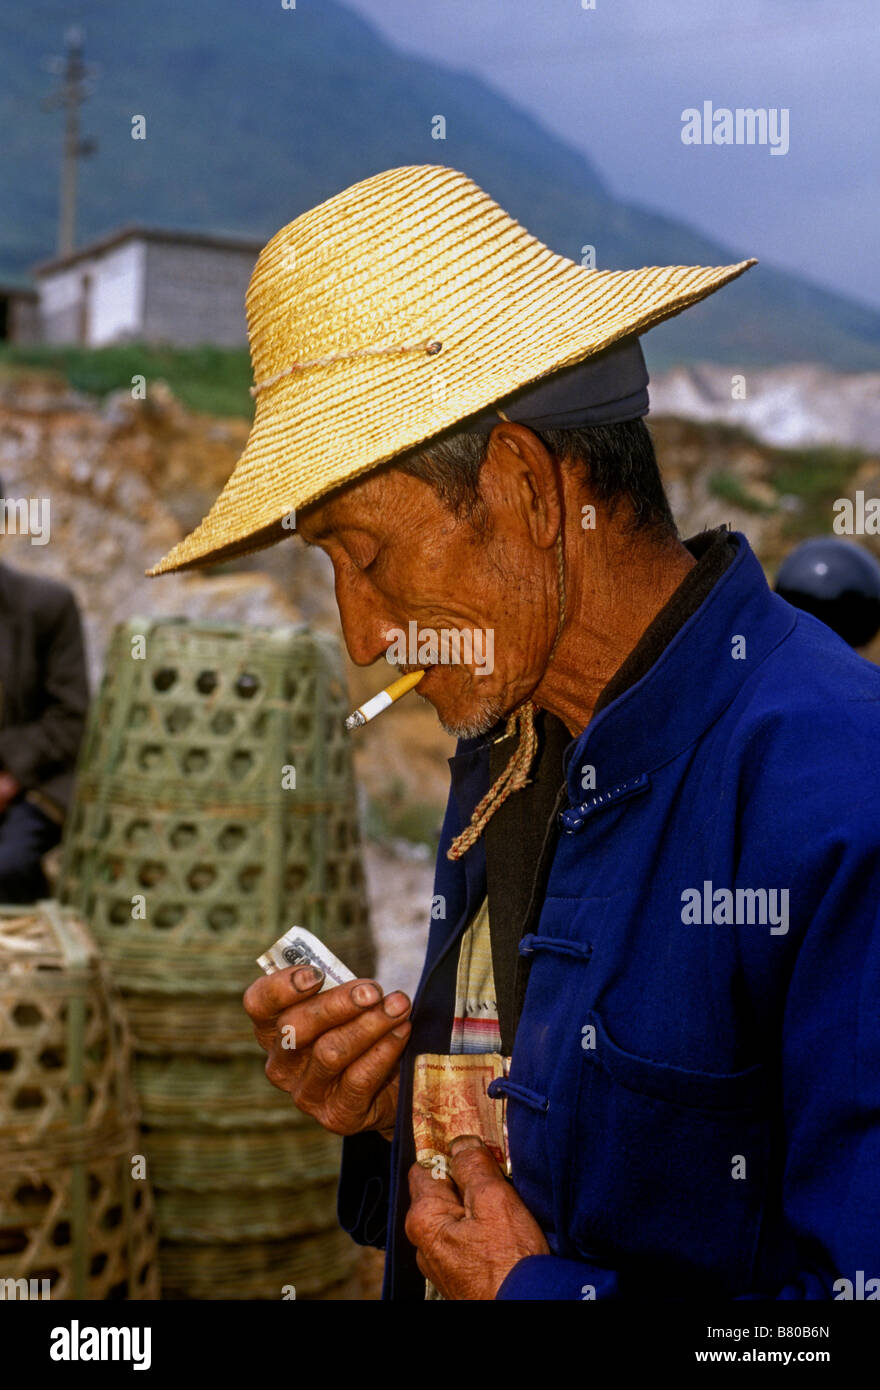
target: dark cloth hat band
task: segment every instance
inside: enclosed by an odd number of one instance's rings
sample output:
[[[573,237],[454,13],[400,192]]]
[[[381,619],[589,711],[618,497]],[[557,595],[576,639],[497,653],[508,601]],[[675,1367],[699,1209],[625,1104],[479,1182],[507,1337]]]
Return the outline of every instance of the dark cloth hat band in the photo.
[[[537,431],[549,429],[620,423],[644,416],[649,410],[648,373],[638,337],[629,337],[580,363],[553,373],[497,402],[510,421],[523,424]],[[459,428],[467,432],[488,432],[503,419],[494,405],[462,421]]]

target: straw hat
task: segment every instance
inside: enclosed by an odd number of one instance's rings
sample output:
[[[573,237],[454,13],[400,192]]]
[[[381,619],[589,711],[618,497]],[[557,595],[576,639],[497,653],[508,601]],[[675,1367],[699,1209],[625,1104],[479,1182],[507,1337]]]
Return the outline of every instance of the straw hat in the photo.
[[[755,263],[752,259],[722,267],[654,267],[618,272],[587,269],[552,251],[530,234],[464,174],[443,166],[418,165],[392,169],[361,181],[298,217],[274,235],[258,257],[245,300],[257,407],[245,450],[206,518],[149,571],[150,575],[212,563],[271,545],[290,533],[292,513],[551,371],[582,361],[628,334],[638,334],[704,298]]]

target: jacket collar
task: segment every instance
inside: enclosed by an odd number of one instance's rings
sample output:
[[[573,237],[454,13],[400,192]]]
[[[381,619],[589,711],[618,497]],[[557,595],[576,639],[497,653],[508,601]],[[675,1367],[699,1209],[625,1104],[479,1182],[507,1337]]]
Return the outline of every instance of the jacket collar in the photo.
[[[595,767],[595,791],[599,794],[661,766],[698,739],[719,717],[760,664],[790,632],[798,613],[769,589],[761,566],[743,533],[731,532],[728,537],[737,550],[733,560],[715,581],[702,603],[674,634],[644,675],[596,712],[585,729],[566,748],[563,760],[570,804],[583,805],[582,766]],[[503,720],[486,735],[460,740],[449,762],[452,792],[462,826],[467,824],[478,800],[488,789],[489,748],[505,727]],[[460,862],[484,874],[483,856],[470,852]],[[744,656],[735,655],[735,638],[744,641]]]
[[[731,532],[737,554],[690,618],[680,627],[648,671],[618,697],[602,708],[565,752],[569,798],[574,807],[583,803],[582,766],[595,767],[596,792],[600,794],[664,765],[700,737],[715,722],[770,653],[789,634],[798,618],[795,610],[770,591],[759,562],[742,532]]]

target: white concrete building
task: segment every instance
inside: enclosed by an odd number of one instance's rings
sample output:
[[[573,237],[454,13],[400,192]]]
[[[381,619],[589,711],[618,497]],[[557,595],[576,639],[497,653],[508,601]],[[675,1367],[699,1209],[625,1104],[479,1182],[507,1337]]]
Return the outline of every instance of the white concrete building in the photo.
[[[129,225],[68,255],[40,264],[33,269],[38,291],[42,341],[49,343],[77,343],[91,347],[134,341],[180,346],[210,345],[230,347],[247,345],[244,303],[248,282],[263,242],[244,238]]]

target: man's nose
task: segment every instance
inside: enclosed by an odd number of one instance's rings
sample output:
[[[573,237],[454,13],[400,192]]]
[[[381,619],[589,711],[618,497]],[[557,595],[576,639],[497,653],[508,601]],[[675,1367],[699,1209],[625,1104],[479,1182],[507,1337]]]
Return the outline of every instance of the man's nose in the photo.
[[[356,665],[363,666],[371,665],[382,656],[391,643],[386,635],[393,622],[386,614],[374,589],[362,576],[352,579],[341,576],[337,571],[335,588],[336,598],[344,639],[350,658]]]

